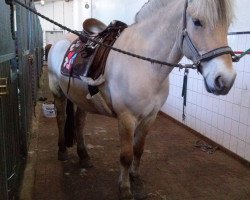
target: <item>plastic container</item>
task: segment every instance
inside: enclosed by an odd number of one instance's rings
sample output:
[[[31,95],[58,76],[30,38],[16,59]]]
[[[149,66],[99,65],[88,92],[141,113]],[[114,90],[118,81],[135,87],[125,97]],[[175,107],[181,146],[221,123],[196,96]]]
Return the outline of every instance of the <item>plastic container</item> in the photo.
[[[44,102],[42,105],[43,115],[48,118],[52,118],[56,117],[56,109],[54,104],[52,103],[54,102],[47,101],[49,102]]]

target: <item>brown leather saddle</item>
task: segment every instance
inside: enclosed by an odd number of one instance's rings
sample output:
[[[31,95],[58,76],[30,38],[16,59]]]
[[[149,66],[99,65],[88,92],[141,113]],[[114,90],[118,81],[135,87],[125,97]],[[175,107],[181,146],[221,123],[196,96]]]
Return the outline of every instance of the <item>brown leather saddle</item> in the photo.
[[[81,76],[92,78],[94,81],[104,73],[107,57],[110,51],[110,49],[97,44],[86,37],[80,37],[71,44],[66,53],[61,67],[61,71],[62,75],[75,78],[81,79]],[[118,21],[113,21],[107,26],[99,20],[92,18],[86,19],[83,23],[83,34],[98,41],[108,45],[113,45],[115,41],[119,36],[120,34],[127,26],[125,23]]]
[[[108,27],[105,24],[97,19],[93,18],[89,18],[84,21],[82,27],[83,25],[83,31],[85,34],[92,35],[97,35],[105,30]]]

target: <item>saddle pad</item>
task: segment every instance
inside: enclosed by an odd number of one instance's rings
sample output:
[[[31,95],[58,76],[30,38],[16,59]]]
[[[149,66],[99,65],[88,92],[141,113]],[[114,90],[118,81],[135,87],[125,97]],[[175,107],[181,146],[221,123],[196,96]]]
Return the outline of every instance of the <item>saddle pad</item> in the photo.
[[[80,76],[91,77],[94,81],[103,74],[105,69],[106,62],[110,49],[102,46],[98,45],[92,50],[88,47],[91,42],[83,38],[78,38],[71,44],[66,53],[61,68],[61,74],[65,76],[81,79]],[[113,45],[119,34],[128,26],[122,22],[118,21],[113,21],[102,33],[98,34],[95,38],[97,40],[101,40],[105,44],[109,45]]]
[[[64,60],[61,67],[61,74],[65,76],[76,78],[80,79],[80,76],[84,75],[88,64],[91,57],[92,53],[86,51],[85,48],[85,44],[87,43],[83,43],[80,39],[76,39],[70,46],[67,51],[64,57]]]

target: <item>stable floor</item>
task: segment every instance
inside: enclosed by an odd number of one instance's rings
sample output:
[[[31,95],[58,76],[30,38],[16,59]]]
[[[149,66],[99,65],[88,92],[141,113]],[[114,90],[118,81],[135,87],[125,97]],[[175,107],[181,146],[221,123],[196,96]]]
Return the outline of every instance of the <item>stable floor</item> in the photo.
[[[196,142],[201,139],[186,129],[180,126],[171,120],[161,115],[159,115],[147,138],[145,150],[141,164],[141,173],[146,189],[149,194],[149,200],[248,200],[250,199],[250,169],[237,160],[226,154],[219,149],[213,154],[209,154],[194,146]],[[34,131],[30,148],[29,155],[33,159],[34,181],[34,185],[32,193],[32,200],[114,200],[118,199],[119,153],[119,141],[117,123],[115,119],[97,115],[88,115],[87,120],[87,124],[85,129],[86,141],[94,166],[93,168],[88,170],[80,169],[78,165],[78,159],[75,146],[69,150],[69,161],[61,162],[57,160],[57,133],[56,118],[44,118],[41,111],[41,107],[42,101],[37,106],[37,114]],[[45,70],[43,78],[43,86],[39,95],[52,101],[52,97],[48,89],[47,79]]]

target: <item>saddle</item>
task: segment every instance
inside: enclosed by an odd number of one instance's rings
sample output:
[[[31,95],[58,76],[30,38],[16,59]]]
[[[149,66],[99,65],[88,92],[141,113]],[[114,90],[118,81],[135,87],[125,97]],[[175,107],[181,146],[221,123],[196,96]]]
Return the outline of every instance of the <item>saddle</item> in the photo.
[[[91,41],[85,37],[79,37],[71,44],[66,53],[61,68],[61,74],[65,76],[70,77],[77,78],[83,80],[84,76],[88,81],[89,85],[97,85],[99,84],[94,82],[101,76],[103,75],[105,68],[107,57],[110,51],[110,49],[97,44]],[[108,45],[112,46],[121,33],[127,26],[125,23],[118,21],[113,21],[107,26],[99,20],[92,18],[86,19],[83,23],[83,34],[98,41]]]

